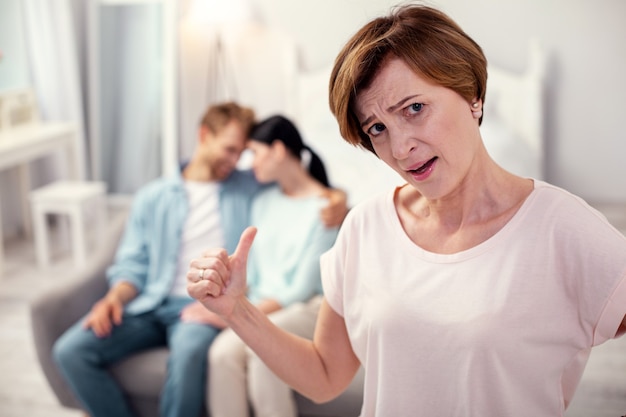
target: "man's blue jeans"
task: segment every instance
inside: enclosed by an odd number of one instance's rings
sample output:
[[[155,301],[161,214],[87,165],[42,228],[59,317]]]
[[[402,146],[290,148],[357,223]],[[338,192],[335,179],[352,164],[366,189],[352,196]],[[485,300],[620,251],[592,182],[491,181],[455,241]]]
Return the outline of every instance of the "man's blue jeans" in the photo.
[[[91,417],[130,417],[135,415],[128,404],[121,389],[107,369],[111,365],[137,352],[154,347],[167,345],[170,350],[166,382],[161,397],[161,415],[168,417],[198,417],[204,404],[208,348],[220,330],[207,325],[180,322],[181,309],[194,300],[186,298],[176,298],[168,300],[155,310],[136,316],[124,315],[121,325],[115,326],[110,336],[100,339],[90,330],[85,330],[82,326],[82,320],[69,329],[55,344],[53,352],[55,360],[70,386]]]

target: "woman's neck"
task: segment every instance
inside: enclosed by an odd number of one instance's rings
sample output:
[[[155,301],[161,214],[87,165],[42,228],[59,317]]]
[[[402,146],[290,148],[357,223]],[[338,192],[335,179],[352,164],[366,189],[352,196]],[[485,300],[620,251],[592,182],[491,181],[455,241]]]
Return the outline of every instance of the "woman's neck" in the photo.
[[[287,164],[281,170],[281,176],[277,180],[277,182],[284,194],[290,197],[297,198],[316,196],[320,195],[325,187],[309,174],[299,163]]]

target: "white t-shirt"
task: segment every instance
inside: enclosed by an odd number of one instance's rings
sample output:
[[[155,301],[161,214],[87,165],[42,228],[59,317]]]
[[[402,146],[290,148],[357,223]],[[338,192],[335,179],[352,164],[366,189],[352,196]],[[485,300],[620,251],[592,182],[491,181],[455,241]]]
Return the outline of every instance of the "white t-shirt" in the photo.
[[[190,262],[194,259],[199,257],[206,250],[213,247],[224,247],[225,243],[219,207],[219,182],[205,182],[185,181],[185,187],[189,204],[189,210],[181,240],[181,245],[178,259],[176,277],[169,295],[189,297],[187,290],[187,279],[186,275],[189,269]]]
[[[580,199],[563,190],[536,180],[535,188],[513,218],[494,236],[473,248],[453,254],[439,254],[420,249],[404,232],[394,207],[392,192],[359,205],[350,212],[341,229],[335,246],[321,258],[322,278],[325,295],[331,307],[344,318],[352,345],[366,372],[362,417],[428,416],[525,417],[562,416],[573,395],[592,347],[613,337],[626,311],[626,238],[609,224],[603,216]]]

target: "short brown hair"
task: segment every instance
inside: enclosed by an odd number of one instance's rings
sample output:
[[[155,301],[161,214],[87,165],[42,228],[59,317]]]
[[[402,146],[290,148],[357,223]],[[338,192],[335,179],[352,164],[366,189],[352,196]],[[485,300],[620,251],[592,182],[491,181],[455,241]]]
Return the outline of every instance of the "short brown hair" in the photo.
[[[218,133],[232,120],[238,121],[242,126],[245,132],[249,135],[255,123],[255,112],[250,108],[242,106],[234,102],[225,102],[223,103],[215,104],[210,106],[202,117],[200,123],[203,127],[204,126],[214,133]]]
[[[405,4],[394,8],[389,16],[376,18],[361,28],[348,42],[337,56],[331,75],[329,87],[329,100],[330,108],[338,122],[342,137],[348,142],[374,152],[369,137],[362,131],[354,110],[355,100],[358,93],[369,86],[387,57],[394,56],[403,59],[415,72],[429,81],[455,91],[469,102],[475,98],[485,100],[487,76],[487,61],[480,46],[467,35],[452,19],[442,12],[431,7],[419,4]]]

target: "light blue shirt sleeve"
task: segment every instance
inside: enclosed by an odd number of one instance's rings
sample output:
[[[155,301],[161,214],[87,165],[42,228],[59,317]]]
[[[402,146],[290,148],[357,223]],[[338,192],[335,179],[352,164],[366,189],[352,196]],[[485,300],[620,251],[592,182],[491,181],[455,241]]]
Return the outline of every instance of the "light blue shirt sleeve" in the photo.
[[[145,186],[136,193],[123,236],[117,250],[114,263],[107,269],[107,276],[111,287],[120,281],[130,282],[139,291],[139,295],[127,305],[127,311],[138,313],[152,309],[167,297],[175,276],[179,248],[185,220],[188,212],[188,204],[182,183],[179,179],[164,178],[155,181]]]

